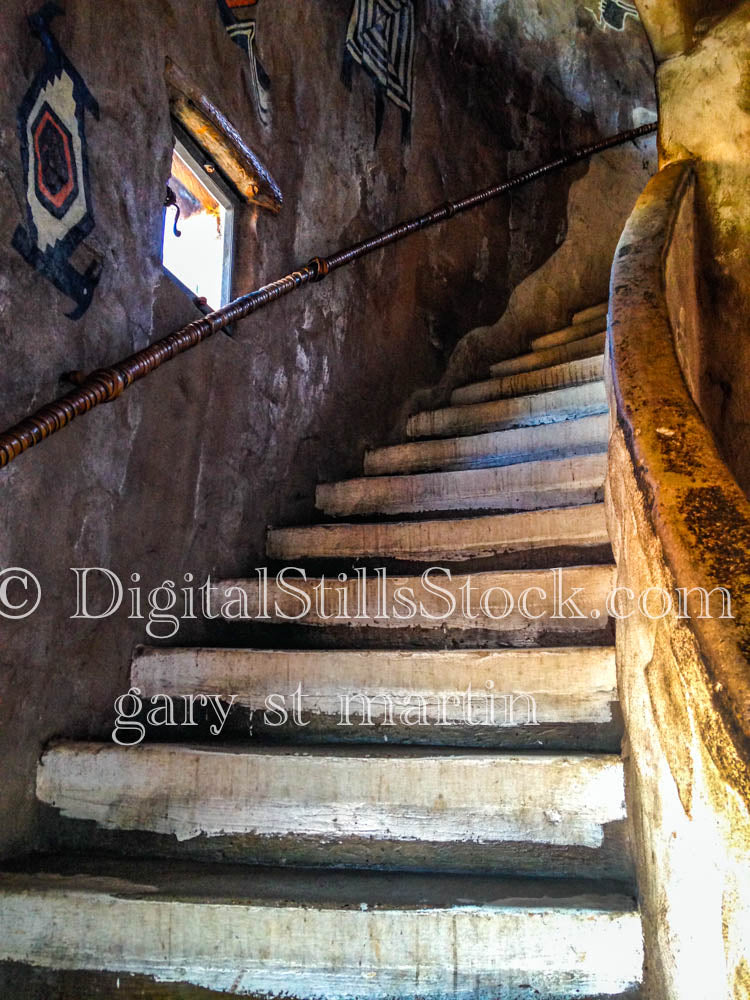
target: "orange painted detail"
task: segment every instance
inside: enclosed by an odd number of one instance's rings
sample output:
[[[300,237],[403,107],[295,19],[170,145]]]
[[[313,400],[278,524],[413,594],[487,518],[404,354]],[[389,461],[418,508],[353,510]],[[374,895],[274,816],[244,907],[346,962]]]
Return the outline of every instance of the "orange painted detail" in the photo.
[[[56,208],[60,208],[71,194],[75,183],[75,173],[72,161],[72,155],[69,140],[49,111],[46,111],[41,120],[34,136],[35,157],[37,166],[37,179],[40,190],[44,192],[45,196]],[[64,152],[67,170],[67,180],[57,193],[53,193],[45,182],[43,174],[44,163],[39,143],[45,128],[52,126],[60,135]]]

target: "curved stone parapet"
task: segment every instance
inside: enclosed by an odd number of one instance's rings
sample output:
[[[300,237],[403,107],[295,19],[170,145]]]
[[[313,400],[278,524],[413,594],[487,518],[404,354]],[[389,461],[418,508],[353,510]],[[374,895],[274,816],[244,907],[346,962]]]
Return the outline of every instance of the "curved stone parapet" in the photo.
[[[636,206],[619,243],[612,271],[606,372],[611,412],[611,431],[606,497],[608,525],[617,562],[617,585],[640,595],[654,587],[672,596],[672,607],[651,591],[650,617],[639,612],[617,623],[618,680],[629,743],[628,785],[651,981],[647,995],[670,999],[746,997],[750,952],[747,930],[750,880],[750,503],[735,481],[689,392],[700,347],[701,323],[690,242],[694,180],[691,160],[665,166],[650,182]],[[681,617],[678,608],[679,588],[714,592],[707,617],[698,617],[697,591]],[[724,596],[716,587],[730,591],[732,617],[721,617]]]
[[[618,245],[612,274],[609,341],[611,398],[638,484],[667,568],[679,588],[730,589],[732,618],[694,616],[688,620],[698,646],[714,708],[721,717],[724,733],[718,732],[716,720],[707,720],[712,750],[734,785],[750,801],[750,771],[746,763],[750,754],[750,504],[724,462],[689,393],[675,347],[665,285],[665,271],[680,205],[692,184],[692,165],[684,161],[667,166],[651,181],[635,209]]]

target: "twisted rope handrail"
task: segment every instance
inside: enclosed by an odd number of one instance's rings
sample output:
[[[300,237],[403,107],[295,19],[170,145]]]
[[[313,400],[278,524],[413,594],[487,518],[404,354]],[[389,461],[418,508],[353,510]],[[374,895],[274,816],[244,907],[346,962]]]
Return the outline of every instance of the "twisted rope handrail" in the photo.
[[[320,281],[335,270],[412,234],[479,206],[531,181],[589,158],[598,153],[655,132],[657,123],[649,123],[594,143],[455,202],[447,202],[428,213],[397,225],[377,235],[327,257],[314,257],[307,265],[239,298],[115,364],[95,371],[85,378],[81,385],[39,409],[0,435],[0,468],[4,467],[20,455],[102,403],[113,401],[134,383],[177,356],[191,349],[231,324],[246,317],[277,299],[311,282]]]

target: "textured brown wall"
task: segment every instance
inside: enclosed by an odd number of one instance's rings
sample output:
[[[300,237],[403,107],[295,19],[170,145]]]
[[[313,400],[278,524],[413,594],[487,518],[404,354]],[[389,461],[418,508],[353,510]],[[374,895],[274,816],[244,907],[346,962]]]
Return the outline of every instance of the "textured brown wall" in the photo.
[[[8,425],[57,393],[60,372],[111,363],[191,317],[191,307],[161,274],[159,255],[163,198],[172,142],[163,67],[169,55],[232,120],[273,171],[287,198],[279,219],[244,211],[239,221],[237,288],[244,291],[304,260],[441,201],[548,158],[552,153],[632,124],[633,109],[653,103],[651,53],[636,21],[621,33],[602,30],[584,5],[514,2],[499,6],[486,0],[420,1],[413,142],[402,150],[399,114],[390,106],[378,147],[373,149],[373,97],[370,82],[357,72],[350,94],[339,79],[350,0],[291,0],[258,4],[261,57],[273,81],[274,123],[264,132],[249,103],[244,57],[222,30],[213,0],[78,1],[55,24],[55,33],[101,105],[101,120],[87,120],[96,226],[82,252],[100,257],[105,269],[94,304],[78,324],[63,317],[69,303],[10,248],[11,235],[25,214],[15,112],[43,56],[24,19],[36,4],[9,0],[0,8],[0,183],[0,424]],[[125,578],[138,571],[147,587],[169,578],[247,572],[261,555],[265,524],[311,516],[314,483],[354,470],[365,443],[384,437],[402,400],[439,377],[446,354],[462,333],[501,314],[513,286],[542,264],[564,239],[571,173],[377,256],[299,297],[292,298],[178,361],[21,459],[3,474],[0,568],[17,565],[32,569],[43,585],[43,605],[27,622],[3,622],[0,655],[0,757],[3,767],[0,851],[17,851],[34,843],[33,774],[40,747],[53,736],[106,735],[114,697],[126,689],[131,646],[144,638],[143,623],[118,616],[99,622],[70,621],[74,606],[72,566],[107,566]],[[210,639],[197,628],[180,636],[184,640]]]

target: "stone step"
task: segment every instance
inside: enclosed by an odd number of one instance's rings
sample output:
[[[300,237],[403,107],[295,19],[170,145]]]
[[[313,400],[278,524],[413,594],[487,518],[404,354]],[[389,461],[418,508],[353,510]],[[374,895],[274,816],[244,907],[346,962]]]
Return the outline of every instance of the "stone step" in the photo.
[[[518,397],[472,404],[455,406],[414,414],[407,423],[407,437],[414,438],[451,437],[556,423],[607,412],[607,400],[604,384],[602,380]]]
[[[599,380],[603,378],[604,355],[595,355],[588,358],[580,359],[529,372],[506,376],[469,384],[453,391],[451,398],[451,405],[462,405],[524,395],[573,386]]]
[[[435,470],[444,471],[511,465],[536,459],[555,458],[606,451],[609,437],[609,414],[601,413],[592,416],[483,434],[434,439],[379,448],[369,452],[365,455],[364,470],[366,475],[397,475]]]
[[[264,869],[236,866],[74,858],[68,862],[43,859],[33,870],[0,874],[0,963],[0,979],[8,998],[28,996],[22,984],[34,975],[33,969],[88,970],[77,997],[167,996],[149,983],[184,984],[233,995],[289,996],[304,1000],[380,1000],[384,997],[404,997],[515,1000],[521,995],[542,996],[547,1000],[629,995],[641,980],[643,959],[641,922],[632,897],[617,884],[565,879],[503,879],[494,877]],[[150,977],[142,992],[131,992],[129,973]],[[172,986],[186,997],[190,986]]]
[[[626,831],[623,766],[619,755],[533,752],[513,753],[439,748],[392,747],[223,745],[211,747],[145,743],[130,747],[91,743],[68,743],[51,746],[43,755],[37,773],[37,799],[59,811],[64,820],[87,821],[78,843],[104,849],[116,843],[126,851],[220,859],[226,857],[252,864],[317,865],[488,872],[542,876],[627,878],[631,875]],[[92,825],[117,835],[98,837]]]
[[[532,352],[560,346],[578,341],[606,330],[607,321],[606,314],[588,319],[535,338],[531,342]]]
[[[574,324],[581,323],[593,318],[607,315],[609,302],[604,301],[598,304],[579,311],[573,314],[571,322]]]
[[[420,576],[395,576],[361,568],[357,575],[311,577],[301,568],[284,571],[282,580],[270,575],[263,585],[260,579],[230,580],[216,584],[210,595],[210,613],[234,622],[261,621],[278,624],[293,622],[301,626],[375,630],[417,629],[428,630],[487,631],[503,636],[504,641],[526,646],[567,636],[567,646],[576,635],[606,635],[609,629],[607,601],[614,584],[614,567],[608,564],[550,569],[480,572],[467,575],[454,574],[447,568],[431,567]],[[578,591],[574,605],[567,599]]]
[[[559,364],[568,361],[602,354],[605,348],[606,340],[606,333],[599,333],[580,340],[559,346],[535,351],[502,361],[492,365],[490,371],[492,375],[499,376],[531,371]]]
[[[379,558],[406,561],[454,561],[487,558],[512,552],[569,547],[588,548],[607,544],[608,536],[603,503],[580,506],[530,511],[510,514],[397,522],[320,524],[300,527],[270,529],[267,536],[267,556],[275,560],[357,559]]]
[[[425,473],[401,476],[367,477],[319,485],[316,492],[316,507],[330,516],[384,515],[438,511],[495,510],[528,510],[595,503],[601,500],[607,465],[606,453],[551,460],[544,460],[486,469]]]
[[[222,699],[255,733],[286,738],[355,741],[419,742],[432,745],[527,746],[554,749],[618,750],[620,736],[614,648],[605,646],[533,649],[412,651],[408,650],[268,650],[189,648],[182,649],[140,648],[132,659],[131,682],[145,701],[161,694],[176,699],[177,724],[187,716],[186,697],[202,695]],[[273,711],[274,699],[285,712]]]

